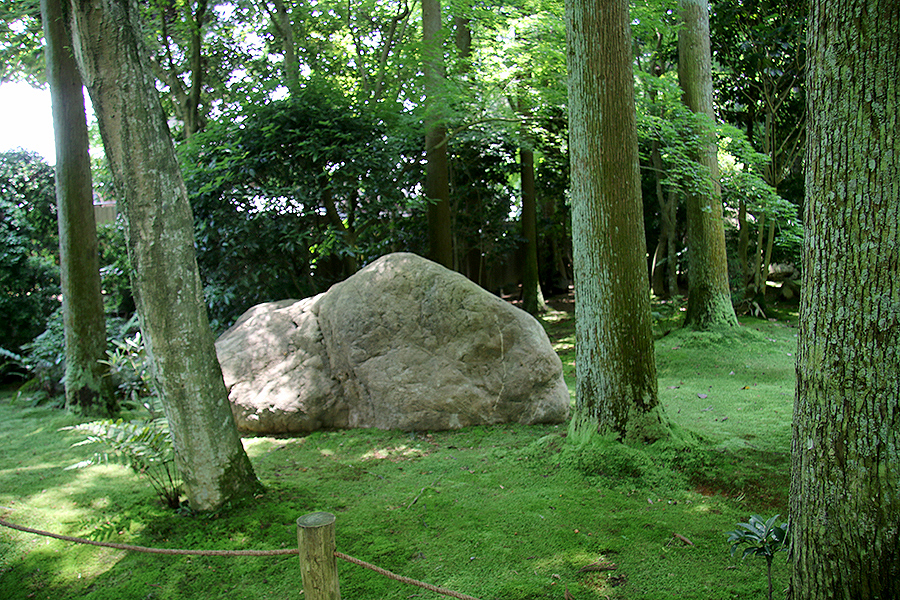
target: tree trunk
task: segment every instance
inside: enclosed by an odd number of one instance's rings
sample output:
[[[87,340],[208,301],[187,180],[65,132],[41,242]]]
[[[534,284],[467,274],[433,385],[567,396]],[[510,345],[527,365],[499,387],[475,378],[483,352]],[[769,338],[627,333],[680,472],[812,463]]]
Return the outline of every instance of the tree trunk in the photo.
[[[660,213],[660,230],[657,247],[653,259],[651,271],[651,286],[655,294],[662,298],[669,298],[678,295],[677,276],[677,258],[675,250],[676,220],[677,196],[672,192],[665,194],[662,184],[663,163],[659,148],[659,142],[655,139],[652,144],[651,155],[651,165],[654,169],[655,191]]]
[[[188,139],[195,133],[201,130],[203,125],[203,120],[200,108],[203,85],[203,77],[205,73],[203,64],[202,47],[207,5],[207,0],[198,0],[195,12],[186,6],[186,16],[190,21],[190,57],[191,83],[185,99],[184,118],[184,138]]]
[[[282,37],[282,43],[284,59],[283,68],[286,86],[293,97],[297,97],[300,91],[299,68],[299,60],[296,53],[296,45],[293,33],[293,28],[290,14],[287,9],[283,0],[273,0],[275,11],[269,9],[267,1],[265,5],[276,28]]]
[[[55,168],[65,340],[66,371],[65,376],[66,406],[88,414],[111,416],[118,408],[107,374],[108,370],[101,361],[106,358],[106,327],[99,269],[98,244],[94,211],[88,137],[82,83],[71,48],[71,38],[64,19],[62,0],[42,0],[41,7],[46,47],[47,78],[50,85],[57,160]]]
[[[534,169],[534,160],[533,151],[523,144],[520,148],[520,159],[522,198],[522,233],[526,241],[522,296],[524,310],[534,315],[547,310],[540,285],[538,266],[537,208]]]
[[[792,480],[790,504],[792,571],[789,598],[796,600],[900,598],[900,345],[900,147],[897,136],[900,118],[900,4],[875,0],[813,0],[810,4],[808,38],[809,84],[807,89],[808,135],[800,342],[792,451]]]
[[[711,180],[705,193],[689,192],[686,198],[686,211],[688,238],[688,302],[685,325],[698,329],[707,329],[723,326],[737,326],[737,319],[732,305],[728,274],[723,215],[717,158],[717,146],[714,131],[700,131],[705,142],[699,151],[698,162],[708,170]],[[707,115],[710,125],[715,122],[712,93],[711,60],[708,5],[706,0],[680,0],[683,24],[678,37],[679,61],[679,81],[684,93],[684,101],[693,113]]]
[[[132,282],[141,324],[173,438],[177,464],[191,505],[196,510],[214,510],[230,498],[246,495],[258,489],[258,483],[238,435],[214,347],[195,258],[191,210],[164,115],[145,59],[138,6],[134,0],[70,0],[72,27],[76,56],[91,97],[127,224],[127,244],[132,267]]]
[[[449,179],[449,164],[447,151],[446,128],[441,104],[445,102],[443,81],[445,77],[441,33],[441,9],[440,0],[422,0],[424,56],[423,62],[425,82],[426,109],[425,122],[426,177],[425,188],[426,197],[431,201],[428,211],[429,258],[448,268],[453,268],[452,218],[450,206]]]
[[[742,198],[739,200],[738,221],[739,228],[738,251],[738,258],[742,273],[744,294],[746,296],[751,297],[753,296],[749,293],[751,284],[754,280],[754,276],[750,269],[749,250],[750,227],[747,217],[747,209],[746,200]]]
[[[581,426],[592,426],[602,433],[614,433],[621,439],[652,441],[668,435],[668,427],[659,408],[651,323],[635,117],[629,10],[628,0],[568,0],[566,6],[569,82],[572,225],[575,273],[577,364],[576,407]]]
[[[764,300],[765,296],[767,278],[763,278],[763,272],[762,268],[764,259],[764,248],[766,216],[763,212],[757,220],[757,235],[753,271],[753,286],[754,298],[760,301]]]

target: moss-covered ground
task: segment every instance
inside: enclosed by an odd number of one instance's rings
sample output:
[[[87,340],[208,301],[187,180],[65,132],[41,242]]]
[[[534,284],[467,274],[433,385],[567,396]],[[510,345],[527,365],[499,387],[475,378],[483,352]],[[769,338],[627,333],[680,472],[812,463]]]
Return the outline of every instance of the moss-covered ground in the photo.
[[[787,511],[796,315],[782,311],[776,320],[742,319],[742,328],[730,332],[700,333],[678,330],[679,306],[656,305],[660,398],[678,436],[672,441],[640,449],[600,439],[573,439],[566,424],[534,427],[502,425],[445,432],[330,431],[292,438],[248,437],[243,441],[266,492],[210,515],[181,514],[164,508],[146,483],[121,466],[63,470],[90,451],[69,446],[80,438],[57,430],[77,418],[8,393],[0,395],[0,516],[10,521],[63,534],[154,547],[208,549],[276,549],[296,546],[296,519],[309,512],[328,511],[337,515],[337,550],[398,573],[484,599],[572,598],[685,599],[765,598],[765,561],[730,557],[725,533],[755,512],[766,516]],[[4,599],[295,599],[303,596],[297,557],[206,558],[151,555],[77,545],[0,528],[0,597]],[[346,600],[440,598],[432,592],[399,583],[343,561],[339,564],[341,595]],[[571,313],[552,312],[543,320],[566,366],[566,378],[574,390],[574,329]],[[783,554],[775,560],[776,591],[786,587],[787,565]]]

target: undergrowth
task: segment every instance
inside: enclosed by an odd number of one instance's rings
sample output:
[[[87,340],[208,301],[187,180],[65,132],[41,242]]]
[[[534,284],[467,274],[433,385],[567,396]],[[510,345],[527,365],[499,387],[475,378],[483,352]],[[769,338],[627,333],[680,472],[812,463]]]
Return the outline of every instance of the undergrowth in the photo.
[[[266,493],[206,515],[169,511],[131,471],[112,465],[67,471],[63,468],[84,457],[69,446],[78,438],[56,430],[79,423],[77,417],[45,407],[10,403],[10,394],[0,396],[0,517],[25,525],[69,535],[165,548],[268,549],[296,546],[295,519],[309,512],[328,511],[337,515],[337,550],[407,576],[488,600],[573,599],[763,598],[768,590],[764,566],[730,556],[726,532],[751,515],[786,512],[795,333],[788,316],[775,322],[746,319],[740,331],[708,336],[674,329],[657,342],[661,402],[673,427],[673,438],[647,447],[627,446],[595,435],[570,433],[567,424],[540,426],[497,425],[446,432],[323,431],[300,437],[247,437],[243,441]],[[297,557],[241,558],[159,556],[80,546],[0,528],[0,599],[297,599],[301,586]],[[339,563],[342,598],[357,599],[439,598],[436,594],[407,586],[346,563]],[[571,380],[574,367],[572,316],[555,313],[545,322]],[[786,586],[787,565],[778,559],[772,566],[776,592]]]

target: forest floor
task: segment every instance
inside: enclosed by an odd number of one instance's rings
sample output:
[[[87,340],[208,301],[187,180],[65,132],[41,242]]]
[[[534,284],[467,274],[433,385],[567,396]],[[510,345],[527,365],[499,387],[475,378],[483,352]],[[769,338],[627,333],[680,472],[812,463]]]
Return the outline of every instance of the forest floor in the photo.
[[[542,426],[497,425],[446,432],[324,431],[301,437],[246,437],[243,442],[266,492],[203,516],[165,509],[145,480],[116,465],[64,470],[94,450],[71,446],[81,438],[58,428],[79,422],[76,417],[8,393],[0,394],[0,518],[60,534],[152,547],[204,549],[275,549],[296,547],[296,519],[309,512],[326,511],[337,515],[337,550],[391,571],[486,600],[698,598],[702,600],[766,597],[765,561],[730,556],[726,533],[752,514],[787,516],[795,351],[797,344],[796,313],[785,309],[768,320],[741,317],[742,327],[736,331],[701,333],[679,330],[680,305],[654,304],[660,398],[677,435],[674,440],[637,449],[600,439],[574,440],[566,424]],[[79,545],[0,528],[0,599],[297,599],[302,585],[297,557],[196,557],[153,555]],[[352,564],[339,562],[341,594],[346,600],[440,598],[436,593],[399,583]],[[554,309],[542,319],[563,361],[570,389],[574,390],[574,314]],[[783,596],[788,570],[785,553],[775,559],[775,590]]]

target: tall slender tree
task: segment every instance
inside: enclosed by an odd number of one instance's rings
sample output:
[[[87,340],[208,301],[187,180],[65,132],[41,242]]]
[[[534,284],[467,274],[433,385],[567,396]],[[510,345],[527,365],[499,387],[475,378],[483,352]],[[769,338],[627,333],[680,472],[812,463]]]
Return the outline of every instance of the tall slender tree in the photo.
[[[56,159],[55,169],[66,364],[65,379],[66,405],[87,414],[111,415],[118,409],[102,361],[106,348],[106,326],[99,270],[98,244],[94,212],[89,145],[82,82],[71,48],[71,39],[64,17],[62,0],[40,0],[45,40],[46,75],[50,86],[55,137]]]
[[[900,328],[900,137],[900,8],[900,3],[884,0],[813,0],[810,5],[808,36],[808,137],[800,342],[792,451],[792,479],[790,503],[792,573],[789,598],[796,600],[900,598]]]
[[[712,87],[709,12],[707,0],[679,0],[683,24],[678,37],[678,73],[686,104],[694,113],[705,117],[706,125],[698,127],[701,139],[696,159],[709,173],[710,179],[697,190],[690,191],[686,198],[689,294],[685,325],[699,329],[737,325],[737,319],[732,305],[729,285],[722,202],[718,178],[717,144],[712,126],[715,122]]]
[[[571,185],[576,311],[576,409],[582,422],[627,440],[652,441],[668,435],[668,427],[659,406],[651,324],[637,142],[629,10],[628,0],[567,0],[566,7],[569,83]]]
[[[173,145],[142,43],[140,15],[136,0],[69,0],[70,19],[76,57],[91,97],[125,217],[128,251],[133,268],[132,280],[140,321],[172,434],[176,458],[192,508],[200,510],[215,510],[230,498],[251,494],[259,485],[238,435],[213,343],[194,252],[193,221],[185,187],[175,156]]]
[[[537,210],[537,195],[535,183],[534,154],[527,132],[527,126],[523,123],[520,128],[522,139],[519,150],[522,205],[522,214],[521,218],[522,234],[525,241],[525,259],[523,267],[522,286],[522,293],[523,309],[533,315],[547,310],[539,280],[538,257]]]
[[[286,6],[284,0],[273,0],[273,6],[270,7],[268,1],[266,0],[262,3],[270,17],[273,28],[277,31],[281,38],[283,51],[283,73],[286,86],[293,97],[299,95],[300,87],[300,66],[297,53],[291,13]]]
[[[425,138],[426,170],[425,193],[430,202],[428,211],[429,257],[445,267],[453,268],[452,220],[449,185],[449,164],[447,148],[447,133],[443,107],[445,70],[444,63],[441,7],[440,0],[422,0],[423,26],[423,59],[425,83]]]

